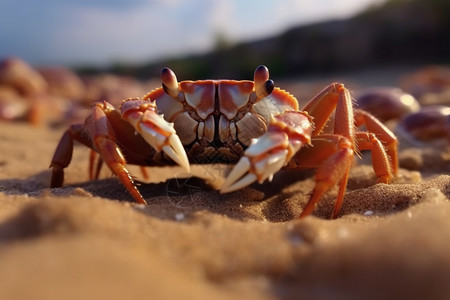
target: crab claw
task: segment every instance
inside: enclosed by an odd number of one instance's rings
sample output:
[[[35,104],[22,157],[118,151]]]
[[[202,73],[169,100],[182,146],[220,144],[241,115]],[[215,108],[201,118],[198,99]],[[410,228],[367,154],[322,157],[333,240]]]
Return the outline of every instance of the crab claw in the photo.
[[[146,111],[142,117],[141,121],[138,126],[140,128],[140,132],[138,131],[145,140],[157,151],[162,151],[170,157],[175,162],[189,172],[190,170],[189,162],[183,146],[174,128],[172,123],[167,122],[162,116],[150,111]]]
[[[190,172],[190,165],[185,151],[180,139],[176,133],[173,124],[168,122],[160,115],[156,113],[153,106],[147,102],[140,101],[144,103],[139,106],[134,105],[127,108],[127,102],[122,103],[122,112],[123,118],[133,125],[136,130],[144,139],[148,143],[158,152],[162,151],[174,161],[188,172]],[[139,103],[138,99],[134,104]]]
[[[267,179],[271,180],[274,174],[284,166],[288,160],[290,143],[289,142],[287,133],[281,132],[268,132],[259,138],[252,141],[252,143],[249,148],[245,151],[244,155],[234,167],[222,185],[220,192],[225,193],[232,192],[247,186],[256,181],[260,183]]]
[[[272,118],[267,132],[257,139],[254,139],[250,145],[244,153],[244,155],[238,162],[225,180],[221,188],[221,193],[225,193],[235,191],[251,184],[256,181],[260,183],[267,179],[271,180],[274,174],[290,161],[294,154],[305,144],[310,144],[310,139],[312,131],[311,119],[306,113],[295,111],[288,111]]]

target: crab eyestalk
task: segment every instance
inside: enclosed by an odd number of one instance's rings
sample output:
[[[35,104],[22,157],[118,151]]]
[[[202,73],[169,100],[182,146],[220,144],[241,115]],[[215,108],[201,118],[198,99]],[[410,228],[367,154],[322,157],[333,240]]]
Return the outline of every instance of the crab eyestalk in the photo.
[[[175,98],[178,96],[179,91],[177,78],[174,72],[169,68],[166,67],[161,70],[161,74],[162,86],[165,92],[172,97]]]
[[[260,65],[255,71],[254,76],[255,92],[259,100],[266,97],[271,94],[274,88],[274,83],[273,81],[269,79],[269,72],[266,66],[262,65]]]

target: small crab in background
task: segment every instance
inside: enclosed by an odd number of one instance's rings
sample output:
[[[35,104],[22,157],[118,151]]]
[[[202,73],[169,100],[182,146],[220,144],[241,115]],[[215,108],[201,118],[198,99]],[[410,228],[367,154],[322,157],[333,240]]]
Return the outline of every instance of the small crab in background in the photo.
[[[424,142],[437,139],[447,139],[450,144],[450,107],[446,106],[429,106],[423,107],[420,111],[406,115],[399,122],[396,130],[411,142],[419,146],[423,145]]]
[[[0,120],[10,121],[23,120],[34,125],[42,125],[48,123],[60,123],[66,121],[69,117],[68,113],[78,109],[77,105],[84,95],[84,86],[80,78],[73,72],[66,68],[62,67],[34,68],[20,58],[10,57],[0,61]]]
[[[5,120],[24,119],[33,124],[37,124],[41,123],[42,110],[45,110],[45,104],[46,100],[45,96],[48,85],[44,78],[34,69],[25,62],[17,58],[8,58],[0,61],[0,119]]]
[[[72,125],[63,135],[56,149],[51,163],[52,173],[51,187],[61,187],[64,179],[64,170],[70,163],[75,140],[93,149],[119,179],[138,203],[146,203],[136,186],[125,164],[133,164],[142,166],[179,165],[190,171],[190,164],[222,163],[235,165],[225,180],[220,191],[224,193],[235,191],[257,182],[262,183],[283,168],[299,169],[308,168],[317,168],[315,178],[316,184],[309,201],[300,216],[308,216],[315,208],[316,204],[326,192],[338,185],[339,189],[332,217],[337,216],[345,194],[350,169],[355,156],[362,150],[371,150],[373,167],[379,182],[390,183],[398,170],[397,140],[393,133],[372,115],[362,110],[354,109],[349,91],[341,83],[332,83],[310,101],[304,108],[300,109],[297,99],[285,91],[275,87],[265,66],[259,66],[254,73],[254,81],[218,80],[178,81],[172,70],[165,68],[161,71],[162,87],[152,91],[142,98],[125,99],[118,110],[106,101],[96,103],[84,124]],[[322,132],[333,114],[335,115],[331,133]],[[91,178],[96,176],[91,159]],[[358,126],[366,126],[367,131],[357,131]]]
[[[416,98],[397,87],[376,87],[374,88],[369,88],[362,91],[357,95],[356,100],[357,107],[370,113],[382,122],[388,121],[394,119],[398,119],[407,114],[416,112],[420,110],[420,105]]]
[[[421,105],[415,97],[399,88],[393,87],[379,87],[363,90],[357,97],[356,103],[357,107],[369,112],[383,122],[395,120],[396,124],[395,132],[405,138],[411,143],[417,146],[423,146],[425,142],[442,139],[447,139],[450,143],[450,107],[447,105]]]
[[[449,106],[450,102],[450,67],[446,66],[430,65],[421,68],[400,78],[399,86],[417,99],[422,106],[440,105]]]

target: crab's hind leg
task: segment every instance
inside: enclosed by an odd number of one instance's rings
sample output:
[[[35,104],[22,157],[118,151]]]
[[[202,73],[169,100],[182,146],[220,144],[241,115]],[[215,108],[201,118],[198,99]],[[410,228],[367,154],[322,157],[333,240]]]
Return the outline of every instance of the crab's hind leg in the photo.
[[[315,179],[316,183],[312,194],[306,206],[299,217],[303,217],[311,214],[314,209],[325,193],[338,184],[339,189],[332,215],[333,218],[336,217],[342,204],[347,184],[349,173],[354,156],[354,152],[352,148],[352,144],[350,140],[344,136],[333,134],[325,134],[312,139],[312,147],[303,148],[296,156],[295,159],[298,168],[317,168],[315,175]]]
[[[89,162],[89,179],[92,180],[97,180],[99,177],[100,172],[103,165],[103,160],[96,154],[98,153],[93,150],[90,151]],[[95,169],[94,167],[95,165]]]
[[[378,178],[378,182],[390,182],[398,170],[397,147],[397,141],[395,137],[383,124],[366,112],[353,109],[351,97],[347,89],[342,84],[333,83],[316,96],[305,108],[314,118],[316,127],[314,133],[318,137],[313,137],[313,144],[315,139],[326,139],[338,146],[335,153],[330,155],[320,166],[316,173],[316,186],[308,203],[300,217],[308,216],[314,209],[316,204],[326,191],[338,183],[339,189],[332,216],[333,218],[337,216],[343,201],[349,173],[355,150],[371,150],[374,170]],[[326,124],[331,114],[335,108],[334,135],[319,135]],[[356,132],[355,128],[364,124],[370,132]],[[333,145],[323,146],[323,150],[329,151],[335,147]],[[309,161],[303,155],[301,161]],[[318,151],[321,147],[313,147]]]
[[[319,135],[327,123],[333,111],[335,111],[334,132],[330,137],[330,142],[334,143],[337,147],[336,152],[332,154],[322,162],[317,170],[315,175],[316,185],[310,199],[300,217],[304,217],[310,214],[314,209],[317,203],[327,191],[337,184],[339,185],[339,189],[333,212],[332,217],[336,217],[342,204],[347,184],[349,173],[356,148],[355,141],[355,130],[353,104],[349,91],[341,83],[333,83],[327,87],[312,100],[304,109],[313,116],[315,128],[313,134],[319,138],[326,138],[326,135]],[[334,147],[324,146],[330,148]]]
[[[363,125],[367,128],[368,132],[357,132],[356,137],[359,150],[372,150],[372,162],[374,170],[378,178],[378,182],[390,183],[397,173],[398,169],[398,160],[397,149],[398,141],[394,134],[383,124],[373,116],[367,112],[362,110],[355,110],[355,125],[359,126]]]
[[[50,166],[52,170],[52,174],[50,186],[51,188],[62,187],[64,180],[64,170],[70,163],[72,158],[74,143],[74,139],[88,147],[92,148],[92,144],[85,132],[84,126],[80,123],[75,125],[71,125],[69,129],[65,131],[60,140],[54,153]],[[97,152],[90,150],[89,171],[89,179],[98,179],[99,174],[103,161],[99,156],[96,165]]]

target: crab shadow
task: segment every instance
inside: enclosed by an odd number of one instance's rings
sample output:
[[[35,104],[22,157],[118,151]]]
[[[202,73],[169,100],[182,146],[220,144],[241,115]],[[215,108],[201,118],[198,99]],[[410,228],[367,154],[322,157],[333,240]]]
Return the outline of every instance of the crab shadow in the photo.
[[[148,206],[135,205],[132,197],[118,179],[113,177],[67,184],[59,188],[49,188],[51,171],[46,170],[24,178],[10,178],[0,180],[0,192],[6,195],[20,195],[37,198],[49,195],[59,197],[79,196],[86,197],[92,196],[116,201],[133,203],[138,212],[157,218],[174,220],[174,216],[178,214],[190,215],[202,211],[208,211],[229,216],[230,218],[241,219],[255,218],[254,215],[243,210],[239,210],[239,207],[251,205],[252,201],[236,203],[236,196],[222,195],[201,178],[194,177],[170,179],[162,183],[148,183],[136,182],[138,188],[144,198],[148,202]]]
[[[4,179],[0,180],[0,192],[1,192],[7,195],[17,195],[38,196],[42,194],[43,190],[48,189],[50,180],[50,171],[43,171],[28,177],[24,179],[12,178]]]
[[[136,182],[139,190],[148,203],[146,207],[136,204],[136,210],[150,216],[162,219],[170,219],[174,220],[174,216],[181,214],[187,216],[207,211],[240,220],[266,220],[274,222],[286,221],[293,218],[297,215],[290,211],[290,207],[286,203],[286,199],[292,197],[293,193],[283,191],[284,187],[291,185],[308,177],[310,173],[287,171],[289,172],[280,172],[274,177],[273,181],[262,184],[255,183],[248,187],[232,193],[222,194],[200,177],[174,178],[161,183],[150,183]],[[24,178],[11,178],[0,180],[0,191],[7,195],[23,195],[38,198],[45,194],[59,197],[74,196],[91,196],[113,200],[134,203],[133,199],[123,185],[119,183],[118,179],[113,177],[67,184],[60,188],[49,188],[51,173],[49,169]],[[272,214],[272,210],[277,210],[278,214]]]
[[[23,179],[12,178],[0,180],[0,191],[7,195],[23,195],[38,198],[45,194],[60,197],[80,196],[87,197],[92,196],[110,200],[133,203],[133,207],[139,212],[153,218],[172,220],[194,217],[206,211],[238,220],[262,220],[272,222],[284,222],[297,218],[309,198],[314,182],[312,177],[313,171],[300,171],[290,170],[278,172],[270,182],[266,181],[262,184],[255,183],[248,187],[231,193],[222,194],[200,177],[173,178],[161,183],[148,183],[136,182],[139,190],[149,205],[135,205],[132,197],[118,179],[113,177],[68,184],[60,188],[49,188],[51,172],[46,170]],[[314,215],[328,219],[332,211],[334,199],[333,195],[328,195],[321,203]]]
[[[162,205],[166,207],[171,206],[171,211],[167,217],[173,219],[174,215],[180,216],[193,215],[205,211],[226,216],[230,218],[243,221],[248,220],[261,220],[273,222],[283,222],[296,218],[301,208],[299,205],[296,209],[292,209],[292,198],[296,196],[297,192],[288,190],[285,188],[311,177],[312,173],[308,172],[288,171],[281,171],[269,182],[263,184],[255,183],[247,187],[237,191],[225,194],[222,194],[203,179],[195,176],[186,178],[170,179],[164,183],[157,186],[149,185],[145,184],[139,187],[142,194],[148,201],[149,206],[141,211],[146,214],[161,218],[161,213],[151,207]],[[155,194],[154,188],[159,188],[159,195]]]

